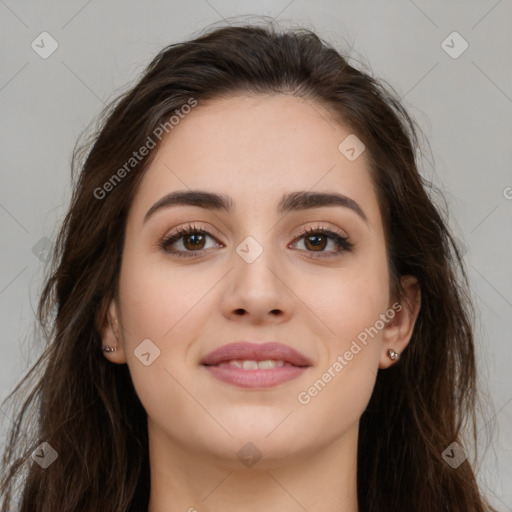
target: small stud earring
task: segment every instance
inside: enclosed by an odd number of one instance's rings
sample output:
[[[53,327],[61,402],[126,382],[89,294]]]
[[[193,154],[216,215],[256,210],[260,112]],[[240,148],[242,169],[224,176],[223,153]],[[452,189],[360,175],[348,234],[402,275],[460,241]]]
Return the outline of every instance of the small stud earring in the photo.
[[[400,354],[392,349],[388,349],[387,352],[389,356],[392,360],[399,360],[400,356]]]
[[[102,351],[110,353],[110,352],[114,352],[116,351],[118,347],[102,346]]]

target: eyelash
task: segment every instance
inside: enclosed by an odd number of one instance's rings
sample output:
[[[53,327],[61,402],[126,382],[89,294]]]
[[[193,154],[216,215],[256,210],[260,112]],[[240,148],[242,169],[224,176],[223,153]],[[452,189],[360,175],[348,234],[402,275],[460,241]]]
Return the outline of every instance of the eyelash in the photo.
[[[194,225],[189,224],[185,227],[178,228],[177,232],[163,238],[159,245],[164,252],[181,257],[196,257],[208,249],[203,249],[195,251],[184,251],[168,250],[167,247],[176,242],[187,235],[196,234],[200,234],[215,238],[209,232]],[[353,250],[353,244],[344,234],[320,227],[309,227],[304,229],[294,241],[295,242],[309,235],[316,234],[326,235],[331,239],[335,241],[339,248],[332,254],[326,256],[324,252],[320,252],[321,256],[313,256],[313,258],[330,258],[335,257],[345,252]],[[316,251],[305,251],[314,253]]]

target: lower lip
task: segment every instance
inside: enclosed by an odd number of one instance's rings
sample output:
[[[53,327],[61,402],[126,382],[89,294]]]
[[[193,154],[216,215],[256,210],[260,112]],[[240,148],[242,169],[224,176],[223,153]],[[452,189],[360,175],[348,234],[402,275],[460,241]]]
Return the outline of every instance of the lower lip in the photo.
[[[245,388],[262,388],[271,387],[298,378],[308,367],[285,366],[285,367],[270,369],[246,370],[234,367],[226,366],[207,366],[203,365],[214,377],[224,382]]]

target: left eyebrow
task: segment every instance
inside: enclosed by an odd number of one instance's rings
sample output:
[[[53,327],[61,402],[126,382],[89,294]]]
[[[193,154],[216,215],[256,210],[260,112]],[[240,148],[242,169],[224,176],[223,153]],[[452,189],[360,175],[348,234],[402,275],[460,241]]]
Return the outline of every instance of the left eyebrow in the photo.
[[[341,207],[350,209],[354,212],[363,220],[368,224],[368,218],[363,210],[356,201],[344,195],[333,192],[325,192],[321,193],[306,191],[300,191],[284,194],[277,206],[277,210],[279,214],[284,214],[293,211],[326,207]],[[228,212],[232,211],[235,203],[231,197],[224,194],[215,193],[199,190],[188,190],[184,191],[177,191],[167,194],[156,202],[147,212],[144,218],[144,224],[157,210],[179,206],[194,206],[206,209],[219,211],[222,210]]]

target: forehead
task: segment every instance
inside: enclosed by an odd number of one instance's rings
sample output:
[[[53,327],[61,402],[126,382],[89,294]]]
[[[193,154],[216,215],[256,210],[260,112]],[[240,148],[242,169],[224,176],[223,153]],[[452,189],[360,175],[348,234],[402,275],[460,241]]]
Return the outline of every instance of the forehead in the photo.
[[[140,185],[132,207],[142,215],[156,201],[173,190],[202,189],[229,195],[234,199],[234,211],[267,203],[277,204],[286,192],[302,190],[309,191],[336,191],[366,205],[370,218],[378,214],[377,203],[364,152],[354,160],[349,160],[340,149],[340,144],[354,136],[349,128],[335,121],[324,106],[313,101],[286,95],[268,96],[236,96],[199,103],[190,113],[182,117],[162,142]]]

